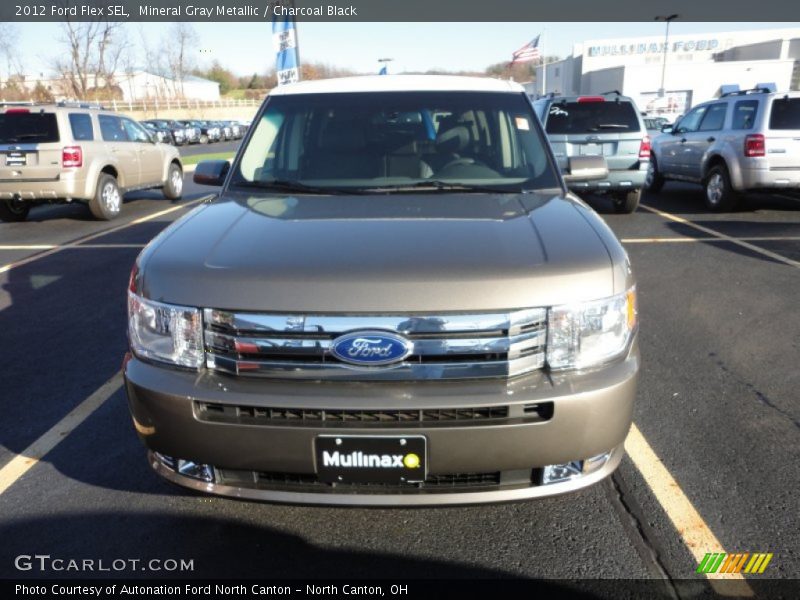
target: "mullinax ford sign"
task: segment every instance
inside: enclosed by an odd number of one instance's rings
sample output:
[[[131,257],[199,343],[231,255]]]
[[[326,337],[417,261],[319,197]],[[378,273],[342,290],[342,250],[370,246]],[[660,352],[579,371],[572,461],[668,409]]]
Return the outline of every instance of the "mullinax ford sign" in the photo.
[[[664,42],[636,42],[638,43],[603,45],[597,45],[589,46],[587,55],[591,57],[604,56],[657,54],[664,52]],[[700,39],[698,40],[691,40],[670,42],[669,47],[669,51],[674,52],[708,52],[713,51],[719,47],[719,40],[715,39]]]

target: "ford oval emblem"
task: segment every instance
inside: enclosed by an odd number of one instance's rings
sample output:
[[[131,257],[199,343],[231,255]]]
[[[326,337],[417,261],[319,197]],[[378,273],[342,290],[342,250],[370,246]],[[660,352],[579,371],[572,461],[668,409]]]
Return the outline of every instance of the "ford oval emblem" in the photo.
[[[402,361],[411,353],[413,346],[411,341],[399,335],[388,332],[376,331],[355,331],[340,336],[333,340],[331,347],[331,352],[336,358],[351,364],[366,366],[386,365]]]

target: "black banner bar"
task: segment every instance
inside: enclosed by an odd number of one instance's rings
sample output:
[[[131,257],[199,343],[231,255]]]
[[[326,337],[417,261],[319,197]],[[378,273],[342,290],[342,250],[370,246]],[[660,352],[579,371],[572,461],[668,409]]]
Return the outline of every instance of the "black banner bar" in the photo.
[[[783,0],[707,0],[701,3],[694,0],[672,0],[667,2],[648,0],[616,0],[601,2],[594,0],[571,0],[564,2],[535,0],[295,0],[292,10],[273,0],[4,0],[0,5],[0,20],[22,22],[107,20],[125,22],[164,21],[220,21],[243,22],[271,21],[274,16],[288,16],[286,11],[293,10],[296,21],[339,22],[543,22],[650,22],[658,14],[677,13],[683,22],[800,21],[800,3]]]

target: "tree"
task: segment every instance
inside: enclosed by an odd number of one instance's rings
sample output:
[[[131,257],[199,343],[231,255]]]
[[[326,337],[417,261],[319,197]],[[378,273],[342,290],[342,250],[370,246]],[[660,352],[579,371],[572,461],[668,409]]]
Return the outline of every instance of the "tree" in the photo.
[[[66,52],[60,53],[53,61],[54,68],[59,73],[67,93],[79,99],[87,99],[92,91],[115,88],[115,74],[122,56],[129,48],[123,23],[102,20],[75,22],[67,18],[62,25],[63,37],[61,41],[66,47]]]
[[[194,56],[199,39],[195,29],[189,22],[174,22],[171,26],[162,46],[162,55],[166,57],[168,65],[168,72],[174,83],[174,94],[183,97],[184,93],[183,83],[186,76],[191,73],[195,65]]]
[[[22,64],[20,60],[18,49],[18,43],[19,37],[17,28],[15,24],[8,22],[0,22],[0,58],[5,64],[5,75],[6,79],[10,79],[15,75],[21,75],[22,71]]]
[[[197,75],[216,82],[220,83],[220,93],[225,94],[231,90],[236,88],[239,82],[233,72],[222,66],[216,59],[208,70],[197,70],[193,73]]]

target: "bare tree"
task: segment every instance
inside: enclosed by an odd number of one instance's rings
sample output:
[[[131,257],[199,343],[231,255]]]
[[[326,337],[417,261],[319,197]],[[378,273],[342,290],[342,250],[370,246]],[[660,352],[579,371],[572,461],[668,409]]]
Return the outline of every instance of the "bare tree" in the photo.
[[[80,99],[86,99],[92,92],[96,95],[105,89],[107,94],[116,87],[115,73],[125,52],[130,50],[123,23],[102,20],[77,22],[67,18],[62,25],[63,37],[61,41],[66,47],[66,51],[53,59],[53,65],[63,81],[66,93]]]
[[[194,69],[196,52],[199,38],[193,26],[187,22],[175,22],[171,26],[162,46],[162,54],[167,57],[169,74],[173,81],[174,93],[180,97],[184,97],[184,79]]]
[[[22,71],[22,65],[19,56],[18,46],[19,34],[15,24],[8,22],[0,22],[0,58],[5,64],[5,75],[6,81],[16,75],[21,77]],[[0,82],[2,82],[2,77],[0,77]]]

